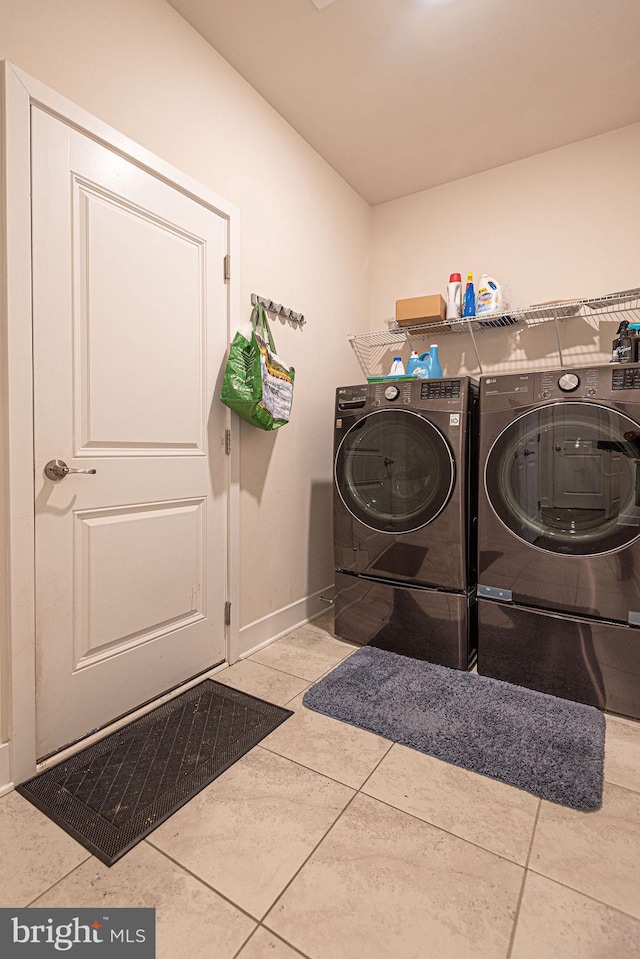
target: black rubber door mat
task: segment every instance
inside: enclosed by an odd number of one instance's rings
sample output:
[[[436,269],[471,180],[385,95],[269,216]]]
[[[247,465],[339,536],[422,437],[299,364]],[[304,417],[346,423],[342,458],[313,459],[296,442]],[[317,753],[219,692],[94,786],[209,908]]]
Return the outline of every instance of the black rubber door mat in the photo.
[[[111,865],[290,716],[293,712],[211,680],[205,680],[102,740],[17,787],[17,791],[107,865]]]

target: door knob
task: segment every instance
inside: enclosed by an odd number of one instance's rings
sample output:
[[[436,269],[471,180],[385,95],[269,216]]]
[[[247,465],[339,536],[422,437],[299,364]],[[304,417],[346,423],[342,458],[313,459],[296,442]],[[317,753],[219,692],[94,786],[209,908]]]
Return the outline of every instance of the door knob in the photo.
[[[44,468],[45,475],[50,479],[54,481],[58,481],[64,479],[69,473],[90,474],[96,474],[96,469],[79,469],[69,468],[64,461],[56,459],[48,462]]]

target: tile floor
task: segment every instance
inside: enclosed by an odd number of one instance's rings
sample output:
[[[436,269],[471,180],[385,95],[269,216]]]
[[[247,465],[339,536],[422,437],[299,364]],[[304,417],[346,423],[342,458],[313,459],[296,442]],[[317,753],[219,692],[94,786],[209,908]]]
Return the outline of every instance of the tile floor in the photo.
[[[14,792],[0,799],[0,906],[155,906],[159,958],[264,959],[466,959],[627,959],[640,956],[640,724],[608,716],[604,802],[600,811],[583,814],[546,802],[516,789],[457,768],[303,708],[302,692],[354,650],[333,637],[329,615],[304,627],[219,674],[216,679],[295,710],[294,715],[109,870]]]

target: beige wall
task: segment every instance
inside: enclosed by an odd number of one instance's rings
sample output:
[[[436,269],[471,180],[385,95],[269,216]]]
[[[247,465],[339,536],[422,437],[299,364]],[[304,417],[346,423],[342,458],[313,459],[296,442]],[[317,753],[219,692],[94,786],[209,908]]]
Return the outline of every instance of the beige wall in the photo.
[[[445,294],[449,273],[473,271],[476,284],[484,271],[511,287],[513,306],[522,307],[547,300],[592,297],[640,286],[640,123],[375,207],[372,257],[372,329],[386,329],[385,319],[393,317],[396,299],[434,292]],[[485,372],[509,368],[536,368],[557,364],[554,324],[546,323],[535,328],[482,331],[476,336],[481,360]],[[608,362],[617,319],[597,323],[590,318],[562,322],[561,341],[565,364],[578,365],[586,360]],[[439,336],[437,340],[445,374],[477,369],[469,336]]]
[[[330,501],[333,392],[335,386],[361,377],[345,333],[366,329],[369,322],[369,263],[371,210],[247,83],[163,0],[0,0],[0,58],[5,58],[212,189],[239,208],[241,246],[240,279],[241,319],[248,319],[252,291],[303,312],[308,321],[302,330],[276,321],[273,326],[279,353],[297,369],[293,422],[275,435],[263,434],[243,424],[241,432],[241,627],[326,588],[333,580]],[[254,634],[250,628],[244,631],[248,647]]]
[[[379,206],[373,212],[207,43],[162,0],[0,0],[0,58],[4,57],[189,174],[239,207],[241,218],[240,286],[243,318],[248,317],[250,292],[270,296],[304,313],[309,321],[302,330],[274,323],[278,349],[297,370],[293,423],[271,436],[243,426],[241,432],[241,621],[249,648],[256,623],[268,634],[270,615],[320,591],[331,582],[331,425],[334,386],[362,379],[345,334],[384,326],[397,298],[445,289],[450,271],[489,271],[510,285],[516,306],[554,298],[596,295],[640,284],[640,124]],[[478,337],[485,369],[553,364],[555,356],[551,323],[535,329],[484,332]],[[606,357],[616,322],[602,324],[602,344],[597,326],[573,320],[562,327],[568,357]],[[467,337],[438,337],[446,373],[476,367]]]

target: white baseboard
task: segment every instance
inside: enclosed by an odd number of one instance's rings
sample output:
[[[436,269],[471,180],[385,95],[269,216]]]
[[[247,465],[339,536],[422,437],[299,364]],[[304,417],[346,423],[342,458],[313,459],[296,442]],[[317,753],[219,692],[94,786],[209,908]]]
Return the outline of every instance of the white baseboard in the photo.
[[[0,797],[13,789],[13,782],[11,781],[10,766],[10,742],[0,743]]]
[[[330,611],[331,606],[320,597],[331,593],[334,585],[329,585],[322,589],[251,623],[240,629],[239,659],[244,659],[275,640],[316,618],[324,612]]]

